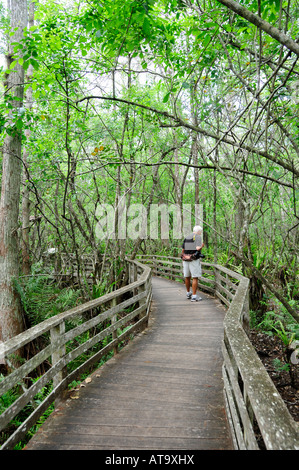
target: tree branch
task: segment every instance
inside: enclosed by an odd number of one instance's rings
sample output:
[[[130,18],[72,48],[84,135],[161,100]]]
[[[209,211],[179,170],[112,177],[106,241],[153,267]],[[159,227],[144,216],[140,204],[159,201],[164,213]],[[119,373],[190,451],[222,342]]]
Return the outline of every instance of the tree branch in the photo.
[[[180,126],[190,129],[207,137],[213,138],[218,141],[220,139],[227,144],[232,146],[252,152],[265,158],[275,163],[289,171],[299,177],[299,169],[296,168],[291,164],[272,155],[267,152],[243,143],[241,144],[230,139],[226,137],[221,137],[217,135],[198,126],[196,126],[184,121],[184,120],[165,111],[159,110],[150,106],[147,106],[140,103],[130,101],[125,99],[102,96],[91,95],[80,99],[76,101],[76,104],[87,100],[96,99],[106,100],[111,101],[115,101],[126,104],[139,107],[148,111],[150,111],[163,116],[170,119],[175,122]]]
[[[217,1],[236,13],[265,32],[273,38],[293,52],[299,57],[299,45],[292,39],[287,35],[254,13],[250,11],[241,5],[237,2],[233,0],[217,0]]]

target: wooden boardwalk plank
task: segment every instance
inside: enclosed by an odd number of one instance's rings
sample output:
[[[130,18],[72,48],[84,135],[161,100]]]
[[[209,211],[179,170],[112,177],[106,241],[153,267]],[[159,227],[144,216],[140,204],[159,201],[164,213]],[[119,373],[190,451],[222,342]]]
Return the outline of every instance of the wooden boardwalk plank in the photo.
[[[92,381],[77,392],[78,399],[68,399],[62,402],[25,448],[29,450],[101,450],[125,449],[136,450],[144,449],[153,450],[216,450],[233,448],[224,409],[223,393],[221,344],[223,329],[224,310],[218,302],[202,293],[202,302],[191,303],[186,298],[184,285],[158,278],[153,278],[153,312],[154,320],[148,329],[136,338],[123,350],[92,375]]]

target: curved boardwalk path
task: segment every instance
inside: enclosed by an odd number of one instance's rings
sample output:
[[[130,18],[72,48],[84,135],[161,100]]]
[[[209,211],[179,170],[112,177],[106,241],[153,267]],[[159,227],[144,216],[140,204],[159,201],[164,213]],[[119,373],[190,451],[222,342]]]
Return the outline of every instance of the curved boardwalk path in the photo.
[[[78,391],[78,399],[68,399],[60,405],[26,447],[29,450],[93,450],[108,449],[191,450],[189,449],[208,450],[233,449],[225,414],[223,394],[221,342],[223,331],[222,325],[225,311],[217,301],[202,293],[202,302],[192,303],[186,299],[185,288],[182,284],[159,278],[153,278],[153,319],[149,328],[91,376],[92,380]]]

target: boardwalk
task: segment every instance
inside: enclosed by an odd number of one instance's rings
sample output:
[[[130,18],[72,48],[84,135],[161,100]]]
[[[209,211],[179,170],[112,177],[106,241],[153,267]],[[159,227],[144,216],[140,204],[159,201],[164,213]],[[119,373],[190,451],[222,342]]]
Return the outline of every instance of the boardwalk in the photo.
[[[192,303],[186,299],[184,285],[158,278],[153,278],[153,313],[154,319],[151,326],[120,353],[91,376],[92,380],[78,391],[78,399],[69,399],[57,409],[27,446],[27,450],[88,450],[115,449],[184,450],[188,449],[209,450],[232,449],[227,420],[225,415],[221,372],[222,358],[221,354],[222,324],[225,310],[216,301],[202,293],[202,302]]]

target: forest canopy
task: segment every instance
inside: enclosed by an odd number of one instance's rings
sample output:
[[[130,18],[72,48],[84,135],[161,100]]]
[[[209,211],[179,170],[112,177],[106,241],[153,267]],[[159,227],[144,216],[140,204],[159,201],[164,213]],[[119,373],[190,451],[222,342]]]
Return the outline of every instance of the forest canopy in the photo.
[[[51,1],[27,2],[15,0],[10,3],[24,12],[24,19],[1,7],[2,50],[8,63],[2,70],[2,89],[0,105],[1,144],[0,269],[0,287],[20,274],[29,276],[51,249],[57,254],[74,255],[80,265],[84,254],[92,256],[100,265],[103,258],[118,261],[141,253],[179,256],[182,240],[174,235],[174,217],[169,216],[169,237],[151,237],[146,229],[150,208],[154,205],[177,206],[181,215],[190,207],[191,223],[195,222],[195,208],[200,207],[207,261],[218,263],[243,273],[251,279],[251,308],[264,313],[270,299],[280,302],[298,321],[298,260],[299,88],[298,45],[299,25],[298,2],[294,0],[243,0],[239,3],[229,0],[157,0]],[[126,228],[131,222],[135,236],[119,233],[119,224],[112,224],[114,237],[98,237],[99,222],[104,207],[113,209],[113,221],[125,216]],[[94,284],[104,284],[103,272],[100,268],[94,275]],[[138,208],[145,211],[145,217],[136,219]],[[0,305],[8,305],[1,290]],[[79,288],[85,289],[84,279],[79,277]],[[11,173],[20,177],[14,181],[8,179]],[[10,172],[7,161],[15,165]]]

